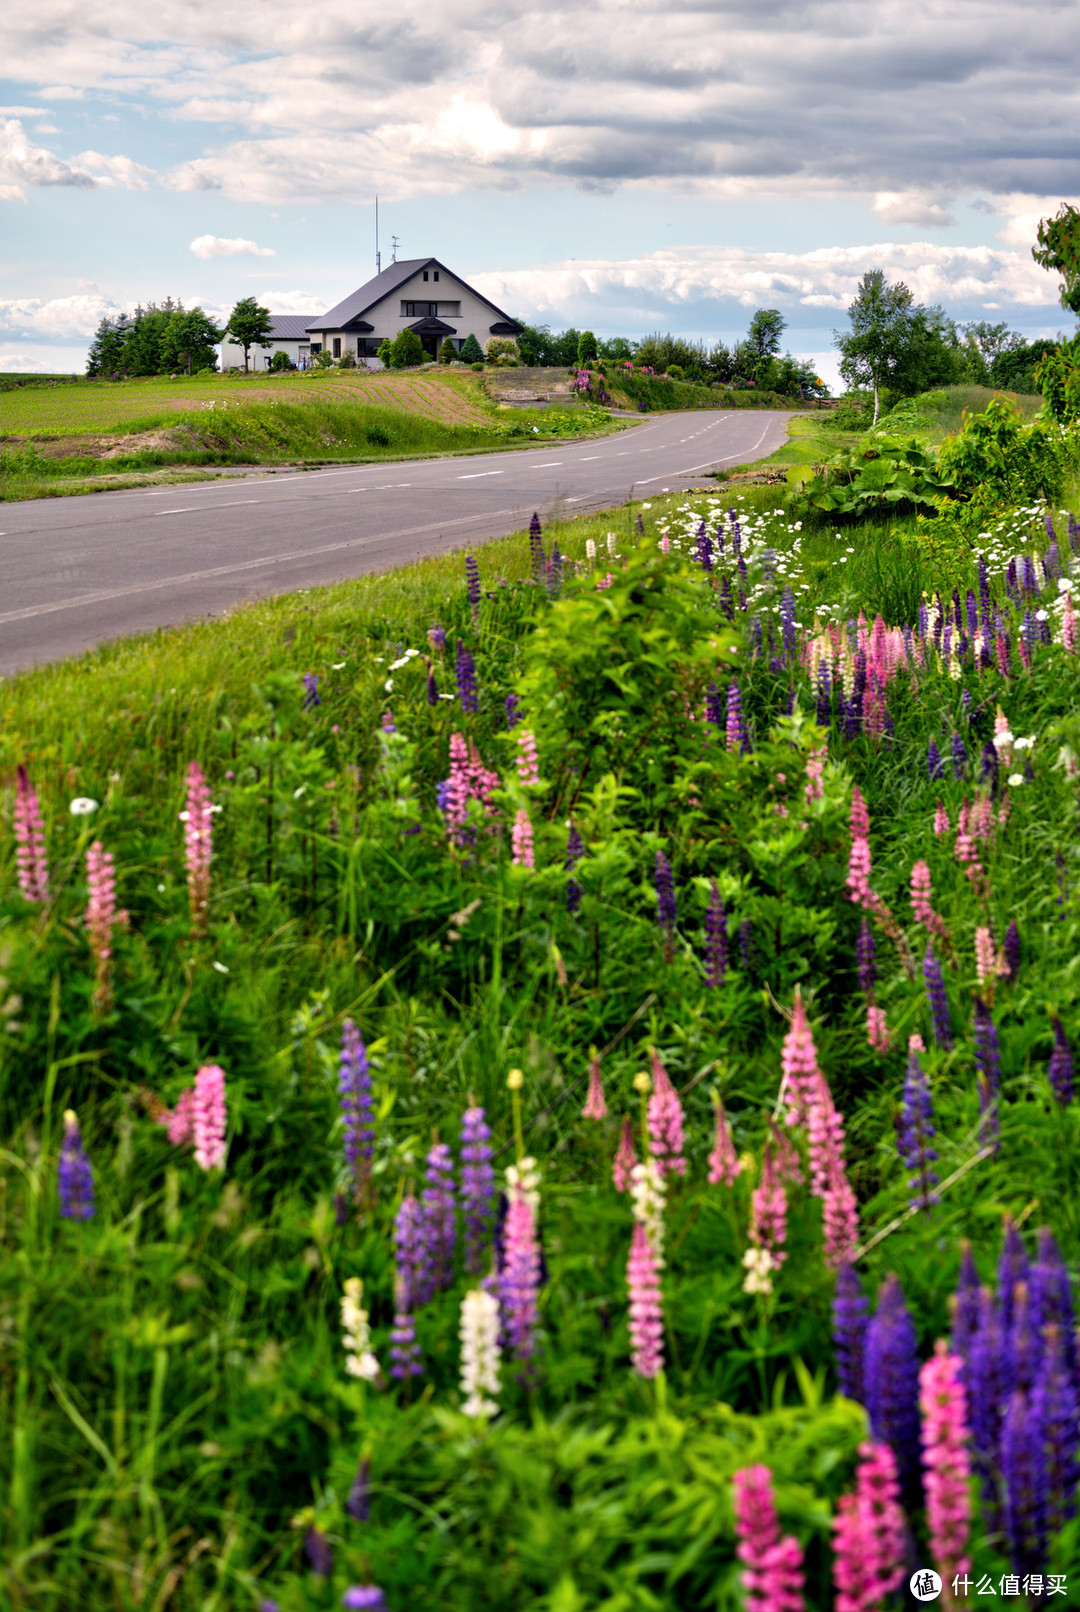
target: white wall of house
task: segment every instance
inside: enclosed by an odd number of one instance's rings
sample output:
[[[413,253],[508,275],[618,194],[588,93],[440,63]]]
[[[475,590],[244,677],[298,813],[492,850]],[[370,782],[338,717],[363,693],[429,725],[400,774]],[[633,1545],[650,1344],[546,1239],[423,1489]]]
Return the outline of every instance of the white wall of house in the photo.
[[[257,372],[267,369],[276,351],[284,350],[295,365],[310,353],[310,343],[292,339],[272,339],[269,347],[264,348],[254,343],[249,350],[249,367]],[[227,339],[220,344],[221,364],[222,370],[233,367],[244,368],[243,347]]]
[[[459,347],[471,333],[484,348],[491,337],[490,326],[500,320],[499,314],[445,270],[429,269],[417,273],[362,315],[364,321],[374,327],[371,333],[358,336],[355,332],[330,329],[309,331],[314,345],[321,343],[335,358],[348,351],[358,353],[371,355],[384,339],[394,340],[399,333],[423,318],[432,304],[437,307],[436,317],[454,329],[453,339]],[[341,345],[335,351],[335,341]]]

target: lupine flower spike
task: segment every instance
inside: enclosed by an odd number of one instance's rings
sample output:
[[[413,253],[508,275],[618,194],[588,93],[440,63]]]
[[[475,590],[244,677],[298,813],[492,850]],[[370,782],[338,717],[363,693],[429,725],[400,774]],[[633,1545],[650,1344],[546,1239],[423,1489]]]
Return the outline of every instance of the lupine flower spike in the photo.
[[[58,1189],[61,1216],[68,1219],[85,1220],[92,1218],[94,1211],[94,1194],[93,1173],[83,1145],[79,1123],[75,1111],[67,1110],[64,1114],[64,1130],[58,1165]]]
[[[622,1124],[619,1145],[613,1160],[612,1175],[615,1189],[620,1192],[626,1192],[631,1185],[632,1173],[638,1163],[633,1140],[633,1123],[629,1117],[625,1117]]]
[[[914,1493],[918,1484],[919,1447],[917,1335],[897,1276],[890,1273],[880,1292],[877,1310],[867,1329],[864,1376],[866,1405],[874,1438],[889,1444],[895,1456],[902,1486],[906,1493]]]
[[[850,1263],[842,1263],[837,1271],[833,1305],[833,1336],[838,1380],[841,1391],[847,1398],[864,1403],[864,1358],[869,1304],[860,1287],[856,1271]]]
[[[887,1444],[867,1442],[860,1446],[855,1492],[840,1497],[833,1523],[835,1612],[879,1612],[884,1600],[903,1580],[906,1543],[906,1523],[899,1501],[899,1489],[894,1455]]]
[[[456,1210],[451,1152],[447,1144],[435,1141],[427,1154],[424,1189],[421,1198],[426,1256],[425,1273],[419,1284],[419,1303],[428,1303],[435,1292],[449,1286],[453,1275],[453,1253],[456,1240]]]
[[[460,1193],[465,1232],[465,1264],[467,1272],[477,1276],[483,1269],[485,1252],[490,1240],[494,1216],[495,1183],[490,1140],[491,1134],[483,1107],[470,1107],[463,1113],[461,1139],[461,1168]]]
[[[201,1066],[196,1073],[192,1106],[192,1130],[195,1160],[205,1172],[221,1167],[224,1163],[226,1151],[226,1085],[224,1070],[218,1065]]]
[[[653,1157],[661,1174],[667,1173],[686,1174],[686,1161],[683,1156],[684,1138],[684,1119],[681,1101],[662,1064],[657,1051],[653,1047],[650,1054],[652,1066],[652,1093],[648,1100],[648,1129]]]
[[[923,1049],[920,1037],[914,1035],[909,1038],[909,1050],[902,1111],[898,1132],[898,1144],[901,1157],[910,1172],[909,1185],[913,1206],[927,1212],[938,1198],[933,1189],[938,1180],[937,1172],[932,1168],[939,1155],[931,1144],[935,1134],[932,1103],[928,1081],[919,1057]]]
[[[600,1061],[594,1049],[591,1050],[589,1064],[589,1081],[587,1097],[582,1112],[582,1118],[600,1121],[607,1116],[608,1110],[603,1091],[600,1068]]]
[[[797,1540],[791,1535],[781,1536],[772,1493],[772,1474],[765,1465],[754,1465],[734,1473],[734,1489],[738,1558],[745,1565],[741,1576],[745,1593],[745,1612],[803,1612],[803,1551]]]
[[[657,920],[663,937],[665,960],[670,962],[674,958],[675,929],[677,914],[673,875],[669,861],[662,851],[657,851],[655,861],[655,884],[657,900]]]
[[[499,1392],[499,1305],[495,1295],[482,1288],[468,1290],[462,1301],[460,1323],[462,1412],[471,1417],[487,1417],[497,1414],[499,1407],[493,1396]]]
[[[416,1338],[414,1312],[419,1302],[420,1291],[427,1281],[427,1256],[424,1233],[424,1219],[421,1207],[415,1196],[410,1193],[403,1198],[395,1220],[394,1237],[396,1261],[395,1310],[391,1349],[391,1375],[398,1379],[419,1375],[422,1370],[422,1358]]]
[[[26,767],[20,764],[17,769],[16,792],[14,818],[17,877],[20,890],[26,900],[36,904],[46,904],[49,898],[49,880],[43,823],[36,793],[30,783]]]
[[[512,862],[514,866],[530,870],[535,869],[535,856],[532,826],[526,809],[522,808],[516,813],[511,832]]]
[[[344,1148],[346,1164],[357,1200],[364,1206],[368,1205],[371,1193],[371,1171],[374,1152],[374,1120],[372,1090],[367,1052],[356,1025],[347,1018],[343,1023],[339,1070],[339,1097],[344,1126]]]
[[[967,1396],[962,1378],[963,1364],[958,1357],[950,1353],[944,1340],[938,1340],[934,1355],[922,1366],[920,1374],[920,1408],[922,1415],[922,1442],[926,1513],[931,1556],[934,1567],[948,1586],[955,1577],[970,1573],[970,1458],[968,1453]]]
[[[371,1382],[376,1381],[380,1374],[379,1364],[371,1349],[371,1344],[368,1311],[362,1307],[363,1284],[360,1278],[353,1277],[345,1280],[341,1305],[341,1320],[347,1372],[352,1377]]]
[[[634,1225],[627,1274],[629,1297],[629,1319],[633,1365],[636,1372],[647,1380],[656,1377],[663,1368],[663,1325],[658,1260],[643,1223],[637,1220]]]
[[[1047,1072],[1051,1087],[1058,1102],[1064,1106],[1071,1102],[1074,1094],[1074,1063],[1072,1051],[1060,1019],[1055,1017],[1052,1021],[1054,1040],[1054,1047],[1047,1066]]]
[[[114,860],[112,854],[106,851],[100,841],[94,841],[88,849],[86,855],[89,898],[84,920],[88,933],[91,952],[95,960],[96,983],[93,1001],[96,1013],[104,1011],[111,1001],[110,979],[113,931],[123,919],[116,905]]]
[[[199,764],[193,760],[188,767],[185,810],[179,816],[184,825],[185,861],[193,934],[200,935],[205,933],[210,884],[210,867],[212,856],[212,806],[209,787]]]
[[[710,1185],[733,1186],[742,1169],[742,1164],[737,1155],[730,1128],[721,1102],[717,1099],[715,1105],[715,1131],[714,1144],[708,1159],[708,1180]]]
[[[512,1193],[503,1231],[504,1252],[499,1284],[503,1327],[510,1346],[517,1360],[528,1369],[536,1348],[541,1260],[534,1215],[526,1194],[520,1190]]]

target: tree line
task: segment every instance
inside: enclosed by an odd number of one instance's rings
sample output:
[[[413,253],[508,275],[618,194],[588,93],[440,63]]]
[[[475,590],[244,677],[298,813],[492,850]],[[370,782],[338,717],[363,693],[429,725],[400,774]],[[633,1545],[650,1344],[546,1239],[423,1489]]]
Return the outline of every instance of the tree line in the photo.
[[[89,350],[86,372],[91,379],[216,371],[218,364],[217,346],[227,334],[244,349],[246,369],[251,345],[264,345],[272,324],[271,314],[251,297],[238,300],[225,326],[219,328],[200,306],[185,310],[181,300],[167,296],[160,302],[137,306],[132,316],[124,312],[112,317],[105,315],[101,319]]]

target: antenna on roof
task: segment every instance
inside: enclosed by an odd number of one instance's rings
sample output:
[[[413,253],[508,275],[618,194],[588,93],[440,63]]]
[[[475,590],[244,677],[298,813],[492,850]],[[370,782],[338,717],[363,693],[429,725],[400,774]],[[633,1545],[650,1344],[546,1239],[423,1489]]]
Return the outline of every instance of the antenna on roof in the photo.
[[[396,263],[396,255],[399,244],[399,238],[395,236],[392,236],[392,263]]]
[[[377,274],[381,273],[381,256],[379,248],[378,204],[378,197],[376,194],[375,201],[375,237]]]

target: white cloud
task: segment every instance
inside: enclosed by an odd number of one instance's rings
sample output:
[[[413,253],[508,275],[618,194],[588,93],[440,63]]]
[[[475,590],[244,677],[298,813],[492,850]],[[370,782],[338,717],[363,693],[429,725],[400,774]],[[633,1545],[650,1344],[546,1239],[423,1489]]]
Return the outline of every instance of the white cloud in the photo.
[[[0,106],[0,118],[13,117],[17,118],[30,117],[43,117],[52,114],[52,108],[36,108],[18,105]]]
[[[948,227],[955,223],[954,217],[941,205],[916,192],[878,192],[872,203],[872,211],[884,224],[906,224],[924,227]]]
[[[242,238],[224,238],[208,234],[197,237],[190,242],[189,250],[201,259],[206,260],[215,257],[250,256],[267,257],[276,255],[274,249],[260,247],[255,242]]]
[[[31,348],[10,348],[5,344],[3,350],[3,369],[8,372],[31,374],[38,373],[79,374],[84,371],[86,359],[86,344],[76,347],[50,346],[35,346]]]
[[[91,150],[80,154],[74,160],[93,174],[99,185],[109,187],[117,187],[132,190],[146,190],[157,177],[155,171],[125,156],[107,156]]]
[[[52,340],[56,341],[75,340],[92,335],[104,314],[112,316],[120,312],[120,305],[91,285],[75,295],[44,301],[36,298],[0,300],[0,330],[24,341]]]
[[[28,186],[63,186],[94,189],[97,182],[88,169],[76,167],[62,160],[46,147],[32,144],[24,131],[21,120],[14,118],[0,121],[0,199],[26,201]]]

